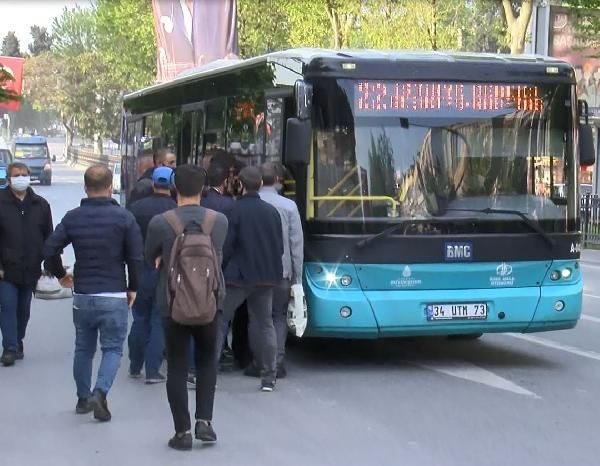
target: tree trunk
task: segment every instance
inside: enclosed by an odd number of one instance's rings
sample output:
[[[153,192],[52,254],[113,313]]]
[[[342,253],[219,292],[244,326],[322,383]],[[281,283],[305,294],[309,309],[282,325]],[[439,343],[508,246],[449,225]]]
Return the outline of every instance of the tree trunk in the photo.
[[[66,159],[70,159],[69,150],[72,148],[74,136],[73,121],[73,117],[69,118],[62,116],[62,123],[66,131],[65,146],[64,152],[65,150],[64,156]]]
[[[511,54],[522,54],[524,50],[527,31],[533,10],[533,0],[522,0],[519,15],[516,17],[512,7],[512,0],[503,0],[503,5],[510,37],[510,42]]]
[[[94,153],[99,156],[102,156],[103,152],[103,141],[102,137],[98,135],[98,136],[95,137],[94,144]]]

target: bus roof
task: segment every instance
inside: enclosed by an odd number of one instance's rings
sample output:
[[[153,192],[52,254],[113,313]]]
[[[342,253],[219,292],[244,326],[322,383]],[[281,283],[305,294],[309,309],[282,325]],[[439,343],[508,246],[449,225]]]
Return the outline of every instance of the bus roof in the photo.
[[[47,141],[45,137],[41,136],[29,136],[25,137],[18,137],[14,139],[15,144],[26,144],[35,145],[46,144]]]
[[[351,49],[339,50],[304,48],[296,48],[267,54],[247,59],[222,59],[183,72],[171,81],[154,85],[129,94],[124,97],[125,105],[140,98],[204,80],[204,79],[218,76],[268,63],[278,63],[297,73],[300,77],[306,74],[341,74],[343,64],[354,64],[357,68],[366,65],[396,66],[406,64],[422,63],[431,66],[446,64],[462,67],[467,64],[481,68],[487,65],[494,68],[500,66],[504,68],[514,65],[539,72],[547,67],[554,67],[564,80],[567,74],[572,81],[573,68],[565,62],[551,57],[536,55],[516,55],[456,52],[427,52],[423,51]]]

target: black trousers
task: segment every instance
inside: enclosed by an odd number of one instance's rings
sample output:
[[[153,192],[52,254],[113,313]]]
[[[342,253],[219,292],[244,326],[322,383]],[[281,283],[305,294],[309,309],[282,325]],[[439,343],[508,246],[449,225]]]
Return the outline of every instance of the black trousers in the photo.
[[[248,328],[249,321],[248,314],[247,303],[245,302],[236,310],[232,325],[232,350],[235,359],[240,368],[245,369],[252,361],[252,356],[249,343]]]
[[[188,344],[190,336],[194,339],[196,373],[196,405],[195,420],[212,420],[217,372],[216,357],[216,333],[217,327],[215,321],[205,326],[187,326],[176,323],[171,318],[163,319],[168,368],[166,390],[172,414],[176,433],[186,432],[191,429],[190,414],[188,408],[188,397],[187,382],[188,366],[187,362]]]

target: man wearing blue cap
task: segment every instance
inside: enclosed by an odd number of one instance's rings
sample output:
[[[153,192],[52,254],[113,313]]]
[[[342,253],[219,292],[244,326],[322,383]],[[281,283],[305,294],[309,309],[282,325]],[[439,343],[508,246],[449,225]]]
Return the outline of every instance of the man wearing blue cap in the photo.
[[[144,263],[144,272],[135,303],[132,310],[133,322],[128,339],[130,364],[129,374],[133,378],[141,378],[141,368],[145,365],[145,383],[150,384],[163,382],[167,379],[159,371],[162,362],[165,345],[160,313],[157,307],[155,293],[157,281],[157,272],[155,264]],[[173,169],[162,166],[154,169],[152,176],[153,192],[151,196],[138,200],[129,207],[139,225],[145,243],[148,226],[152,218],[178,206],[169,195],[173,180]]]

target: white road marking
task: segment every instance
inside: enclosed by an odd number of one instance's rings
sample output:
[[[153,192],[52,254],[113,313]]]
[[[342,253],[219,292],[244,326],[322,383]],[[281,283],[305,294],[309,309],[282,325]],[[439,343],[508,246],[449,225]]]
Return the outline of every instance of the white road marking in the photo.
[[[586,293],[584,293],[584,296],[587,297],[598,299],[600,299],[600,296],[592,294]]]
[[[581,349],[571,346],[534,336],[523,334],[505,334],[511,337],[557,350],[566,352],[590,359],[600,361],[600,353],[592,351],[581,350]]]
[[[542,399],[538,395],[508,380],[497,375],[490,371],[464,361],[447,361],[442,363],[430,362],[425,363],[417,361],[413,363],[423,368],[484,385],[537,399]]]
[[[582,320],[585,320],[597,323],[600,323],[600,317],[596,317],[585,314],[582,314],[581,317]]]

